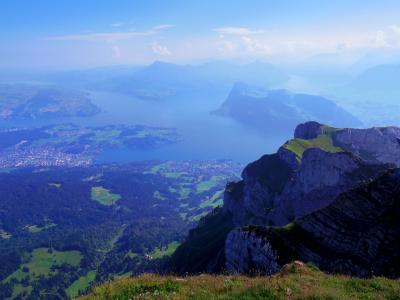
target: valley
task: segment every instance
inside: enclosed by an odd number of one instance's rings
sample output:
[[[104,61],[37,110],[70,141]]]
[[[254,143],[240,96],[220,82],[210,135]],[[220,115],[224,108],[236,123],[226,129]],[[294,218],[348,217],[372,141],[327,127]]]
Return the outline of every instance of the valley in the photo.
[[[120,165],[98,165],[82,168],[19,169],[11,172],[0,174],[0,188],[2,192],[2,200],[0,204],[1,251],[0,258],[3,263],[0,274],[1,298],[21,298],[32,299],[43,297],[47,294],[58,295],[63,298],[78,296],[93,284],[116,278],[160,270],[184,238],[189,228],[193,227],[203,215],[222,204],[222,192],[227,181],[237,179],[242,165],[229,161],[181,161],[142,161],[135,163]]]

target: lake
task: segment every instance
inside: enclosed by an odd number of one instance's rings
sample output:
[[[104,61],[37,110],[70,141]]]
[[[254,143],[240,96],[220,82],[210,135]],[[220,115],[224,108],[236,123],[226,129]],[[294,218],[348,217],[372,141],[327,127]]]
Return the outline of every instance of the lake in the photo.
[[[126,162],[136,160],[193,160],[216,159],[231,159],[243,163],[247,163],[255,160],[265,153],[275,152],[290,136],[267,136],[246,127],[228,118],[212,115],[210,112],[218,108],[228,95],[229,90],[222,88],[218,90],[193,92],[188,92],[160,101],[152,101],[139,99],[133,96],[95,91],[90,91],[93,103],[100,107],[101,113],[95,116],[82,118],[61,118],[46,120],[2,121],[0,126],[39,126],[57,123],[73,123],[88,126],[100,126],[110,124],[126,124],[131,125],[138,124],[150,126],[170,127],[177,128],[182,138],[181,142],[152,150],[142,150],[122,149],[106,150],[98,157],[97,162],[101,163],[114,162]]]

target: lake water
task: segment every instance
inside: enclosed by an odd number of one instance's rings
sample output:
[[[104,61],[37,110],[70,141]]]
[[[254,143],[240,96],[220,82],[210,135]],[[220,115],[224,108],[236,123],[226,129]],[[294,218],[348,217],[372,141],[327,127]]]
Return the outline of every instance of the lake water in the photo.
[[[106,150],[98,158],[97,162],[124,162],[136,160],[150,160],[154,159],[183,160],[222,159],[232,159],[243,163],[247,163],[255,160],[265,153],[275,152],[280,145],[291,137],[279,137],[265,136],[242,125],[228,118],[212,115],[210,112],[218,108],[228,95],[229,90],[222,89],[218,91],[214,91],[185,94],[161,101],[148,101],[125,95],[90,91],[93,103],[101,107],[101,113],[93,117],[57,119],[57,123],[68,122],[88,126],[98,126],[110,124],[138,124],[150,126],[171,127],[176,128],[182,137],[181,142],[152,150],[134,150],[128,149]],[[51,120],[39,121],[35,120],[25,121],[15,122],[2,122],[0,126],[39,126],[56,123]]]

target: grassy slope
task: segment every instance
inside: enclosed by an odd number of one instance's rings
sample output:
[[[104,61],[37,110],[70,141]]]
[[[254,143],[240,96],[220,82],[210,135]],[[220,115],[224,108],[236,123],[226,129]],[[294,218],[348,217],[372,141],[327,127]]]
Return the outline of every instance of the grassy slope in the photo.
[[[167,247],[162,249],[157,248],[149,255],[154,259],[156,259],[161,258],[165,256],[171,256],[175,251],[180,244],[180,243],[176,241],[172,241],[174,242],[169,243]]]
[[[96,271],[92,270],[93,271],[89,271],[86,275],[81,277],[74,282],[71,286],[66,289],[66,292],[69,297],[73,298],[78,296],[80,292],[84,292],[95,279],[96,275]]]
[[[293,139],[287,142],[283,147],[295,153],[297,157],[301,158],[305,150],[312,148],[320,148],[329,152],[340,152],[344,151],[343,149],[334,145],[332,138],[332,132],[336,131],[337,129],[325,126],[324,129],[324,133],[313,139],[308,140],[300,139]]]
[[[323,273],[311,266],[303,265],[299,263],[294,263],[284,267],[280,274],[270,277],[221,276],[205,275],[178,278],[170,276],[144,275],[139,277],[123,279],[96,287],[89,295],[82,298],[82,300],[133,299],[263,299],[400,299],[400,281],[377,277],[370,279],[360,279],[337,275],[330,275]]]

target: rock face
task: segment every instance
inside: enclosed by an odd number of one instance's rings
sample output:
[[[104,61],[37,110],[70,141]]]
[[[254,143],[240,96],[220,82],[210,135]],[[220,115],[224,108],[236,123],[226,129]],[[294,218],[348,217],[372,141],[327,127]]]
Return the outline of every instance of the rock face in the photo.
[[[263,156],[258,160],[248,165],[242,172],[242,181],[227,184],[224,196],[224,203],[221,214],[228,215],[232,223],[232,232],[218,237],[225,240],[225,266],[228,271],[234,273],[257,273],[268,274],[276,271],[276,265],[281,266],[291,260],[300,259],[313,262],[328,270],[365,276],[371,273],[367,266],[358,260],[367,260],[369,264],[378,259],[386,240],[396,238],[396,234],[388,236],[388,232],[397,230],[385,223],[385,235],[381,226],[386,219],[381,214],[371,218],[366,215],[379,206],[388,213],[394,208],[392,203],[397,194],[390,192],[398,178],[398,172],[390,176],[382,177],[386,171],[400,166],[400,128],[337,129],[314,122],[298,125],[295,134],[296,138],[285,143],[277,153]],[[375,264],[373,270],[382,274],[394,274],[386,263]],[[297,246],[291,246],[296,240],[296,236],[301,237]],[[296,225],[290,230],[283,226],[293,223]],[[321,249],[312,247],[325,241]],[[368,226],[372,229],[364,235],[363,230]],[[350,257],[353,250],[357,258]],[[362,186],[354,193],[354,187]],[[303,244],[309,240],[311,244]],[[389,260],[393,262],[393,254]],[[362,219],[369,220],[366,224]]]
[[[276,154],[262,156],[259,160],[248,165],[242,173],[243,180],[230,186],[225,192],[224,205],[224,210],[232,214],[235,226],[243,226],[249,224],[282,226],[297,218],[328,205],[342,192],[354,186],[358,183],[375,177],[382,171],[390,167],[400,166],[400,128],[342,129],[334,129],[315,122],[309,122],[298,126],[295,131],[296,138],[282,146]],[[304,147],[301,152],[296,149],[299,145]]]
[[[295,130],[294,137],[294,138],[305,139],[307,140],[316,138],[317,136],[323,133],[322,125],[320,123],[313,121],[311,121],[306,123],[298,125]]]
[[[351,152],[361,157],[367,161],[389,163],[393,163],[400,167],[400,128],[396,127],[385,127],[383,128],[359,129],[345,129],[333,133],[333,137],[337,144],[347,151]]]
[[[248,231],[240,228],[231,231],[228,235],[225,244],[226,269],[229,273],[234,274],[270,275],[279,271],[280,267],[278,263],[278,257],[276,252],[267,240],[263,236],[259,236],[254,232]]]
[[[289,225],[282,228],[250,226],[232,231],[228,236],[225,249],[227,269],[233,273],[237,272],[248,273],[250,269],[259,271],[264,274],[268,274],[277,270],[286,263],[294,260],[311,261],[318,265],[321,269],[329,271],[349,274],[363,277],[373,275],[380,275],[394,277],[400,277],[400,169],[396,169],[387,172],[375,180],[362,184],[356,188],[341,194],[332,204],[325,208],[298,219]]]

